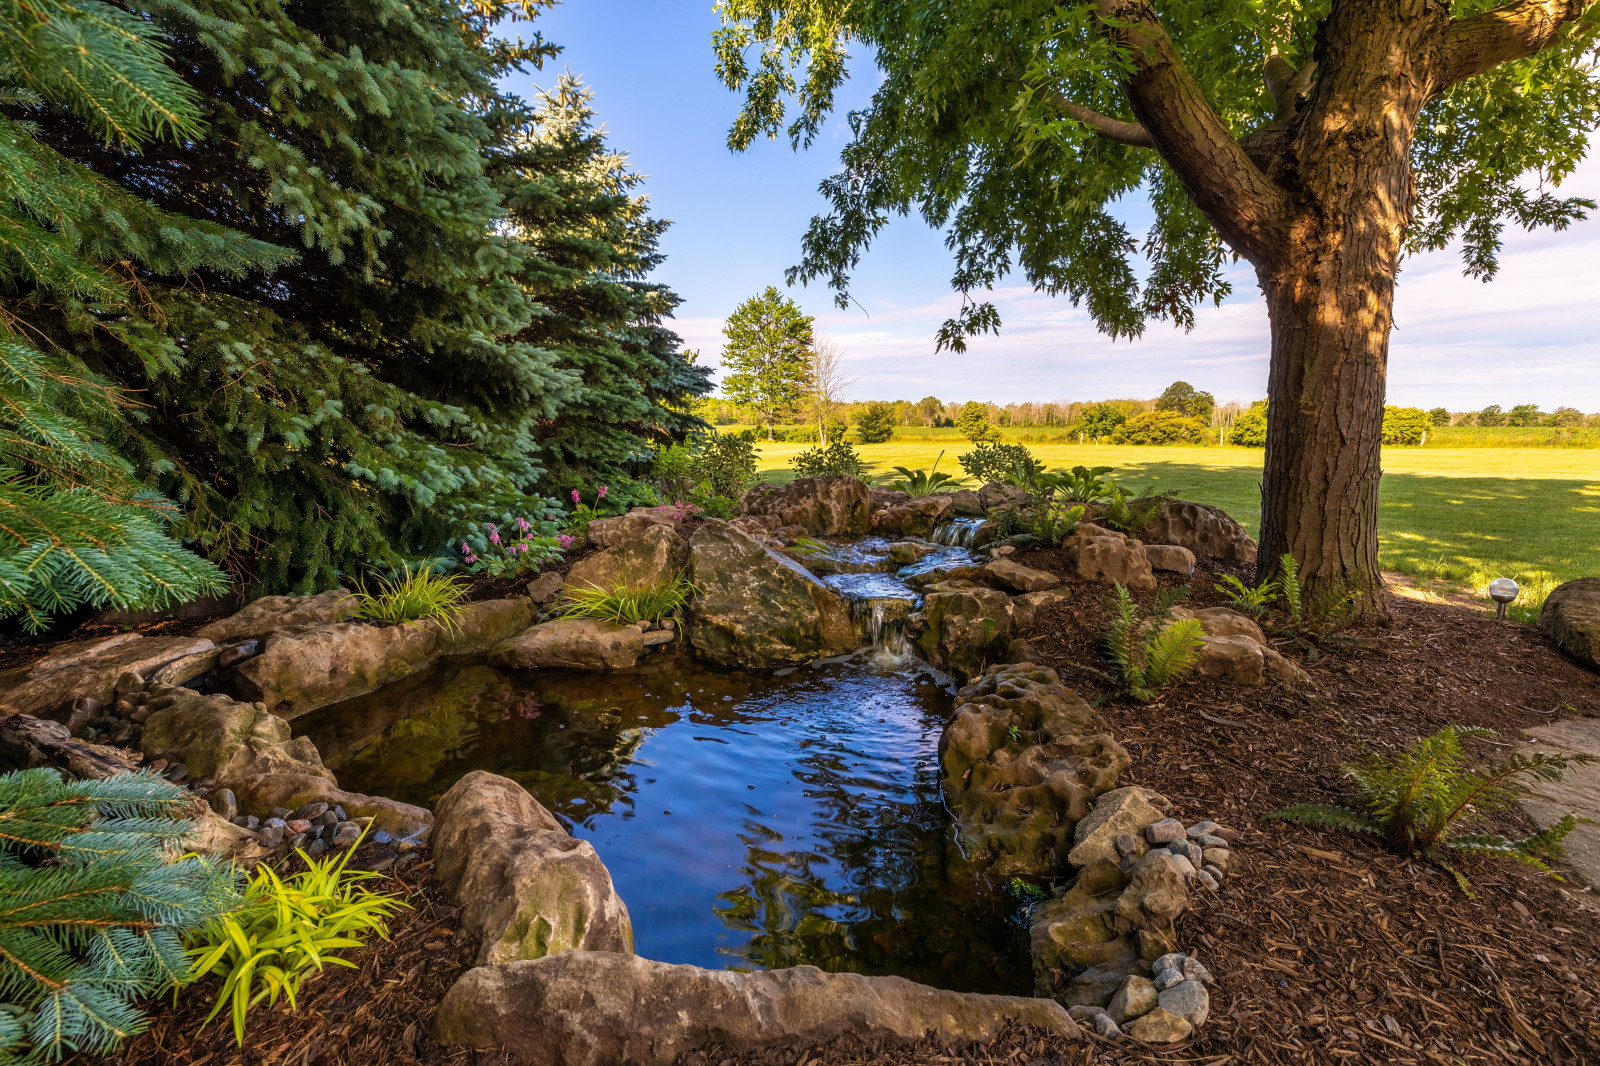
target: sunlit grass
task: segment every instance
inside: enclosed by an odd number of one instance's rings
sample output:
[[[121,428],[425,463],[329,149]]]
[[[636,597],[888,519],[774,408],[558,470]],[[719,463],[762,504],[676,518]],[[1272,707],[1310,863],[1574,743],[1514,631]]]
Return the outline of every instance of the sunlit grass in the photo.
[[[1493,577],[1510,576],[1525,588],[1517,606],[1536,605],[1553,586],[1576,577],[1600,574],[1600,454],[1580,449],[1525,448],[1483,449],[1386,448],[1380,502],[1380,565],[1425,581],[1440,581],[1480,591]],[[1032,444],[1028,447],[1053,470],[1078,464],[1114,466],[1114,475],[1137,489],[1148,486],[1222,507],[1255,534],[1259,523],[1262,452],[1253,449],[1121,447]],[[969,449],[964,442],[899,440],[857,448],[878,482],[889,480],[894,466],[928,469],[942,448],[954,456]],[[787,461],[805,445],[759,444],[759,469],[773,481],[788,481],[793,475]]]

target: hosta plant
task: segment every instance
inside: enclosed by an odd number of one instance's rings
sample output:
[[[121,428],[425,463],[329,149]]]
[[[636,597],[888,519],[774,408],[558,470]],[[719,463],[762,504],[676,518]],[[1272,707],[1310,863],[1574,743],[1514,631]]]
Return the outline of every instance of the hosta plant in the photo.
[[[1369,753],[1360,763],[1340,768],[1355,788],[1350,805],[1297,804],[1267,817],[1379,838],[1403,853],[1424,856],[1448,870],[1465,892],[1468,881],[1446,862],[1451,852],[1482,854],[1512,859],[1548,871],[1550,859],[1561,853],[1561,842],[1576,825],[1571,815],[1522,839],[1510,839],[1498,834],[1458,833],[1461,824],[1510,807],[1535,782],[1557,781],[1570,765],[1595,761],[1591,756],[1513,753],[1480,769],[1466,766],[1462,739],[1497,735],[1492,729],[1448,725],[1388,758]]]
[[[1204,636],[1201,624],[1197,619],[1172,620],[1170,612],[1174,603],[1189,591],[1187,587],[1161,591],[1149,612],[1142,611],[1123,585],[1116,583],[1109,605],[1112,619],[1106,634],[1107,653],[1114,665],[1124,694],[1140,702],[1154,698],[1158,690],[1176,681],[1193,668],[1199,659]]]

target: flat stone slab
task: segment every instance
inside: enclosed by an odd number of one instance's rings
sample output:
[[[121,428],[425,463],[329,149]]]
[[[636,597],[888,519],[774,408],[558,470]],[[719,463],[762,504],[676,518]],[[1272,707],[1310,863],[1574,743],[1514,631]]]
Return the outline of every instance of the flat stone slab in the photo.
[[[1570,813],[1593,821],[1589,823],[1580,822],[1563,843],[1568,859],[1578,875],[1591,887],[1600,888],[1600,763],[1573,766],[1556,782],[1539,782],[1535,790],[1519,802],[1520,808],[1543,827]],[[1586,754],[1600,758],[1600,718],[1579,718],[1555,722],[1526,730],[1518,750],[1523,753]]]

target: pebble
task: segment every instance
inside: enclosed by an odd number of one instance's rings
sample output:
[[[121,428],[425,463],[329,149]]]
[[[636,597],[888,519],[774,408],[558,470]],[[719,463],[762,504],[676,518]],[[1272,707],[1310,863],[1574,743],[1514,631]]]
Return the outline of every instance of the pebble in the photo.
[[[238,805],[235,795],[230,789],[222,788],[211,793],[206,799],[212,810],[222,817],[230,821],[234,820],[238,815]]]
[[[1145,829],[1146,840],[1155,845],[1169,844],[1174,841],[1183,839],[1185,835],[1184,827],[1178,819],[1168,817],[1149,826]]]
[[[1092,1021],[1095,1016],[1105,1014],[1104,1008],[1091,1005],[1074,1005],[1067,1008],[1068,1016],[1075,1021],[1082,1022]]]
[[[263,824],[268,827],[283,829],[287,829],[287,824],[282,817],[274,815],[265,819]]]
[[[1183,875],[1186,878],[1196,875],[1198,870],[1186,855],[1174,855],[1172,861]]]
[[[326,853],[328,849],[327,843],[320,839],[312,839],[306,850],[307,856],[312,859],[317,858]]]
[[[336,805],[331,809],[337,820],[342,822],[348,820],[348,815],[341,806]]]
[[[1214,865],[1208,865],[1203,867],[1201,872],[1207,873],[1214,879],[1220,883],[1225,877],[1224,871]]]
[[[256,838],[260,845],[270,850],[278,847],[284,842],[284,831],[282,825],[268,825],[258,830]]]
[[[311,822],[330,809],[330,804],[318,801],[305,804],[294,812],[294,818]]]
[[[334,827],[338,824],[339,820],[336,814],[332,810],[327,810],[311,818],[312,825],[328,828]]]
[[[1152,973],[1159,974],[1168,969],[1176,969],[1180,971],[1187,956],[1184,952],[1172,952],[1161,956],[1152,963]]]
[[[362,832],[362,827],[352,822],[345,822],[338,827],[334,834],[332,843],[335,848],[342,849],[353,846],[360,839]]]
[[[183,765],[179,765],[164,776],[173,784],[181,784],[187,780],[188,776],[188,771],[187,767]]]
[[[1173,854],[1188,861],[1193,867],[1198,868],[1202,863],[1202,849],[1188,840],[1177,840],[1168,844],[1168,850]]]
[[[1229,848],[1229,842],[1223,838],[1219,837],[1214,834],[1206,834],[1195,839],[1195,841],[1201,848]]]
[[[1108,1015],[1104,1013],[1099,1013],[1092,1018],[1091,1023],[1098,1036],[1110,1038],[1123,1036],[1122,1031],[1115,1021]]]
[[[1213,979],[1206,967],[1193,957],[1188,957],[1183,964],[1183,974],[1186,980],[1197,981],[1204,983],[1211,983]]]
[[[1199,883],[1206,888],[1212,891],[1217,891],[1220,887],[1220,883],[1210,870],[1215,868],[1207,868],[1198,872],[1196,876]]]
[[[304,832],[288,837],[288,845],[291,851],[303,848],[307,845],[309,837]]]
[[[1220,828],[1219,824],[1210,820],[1203,820],[1192,825],[1185,831],[1190,839],[1196,839],[1202,836],[1210,835]]]
[[[1202,1026],[1209,1015],[1209,994],[1200,981],[1184,980],[1159,993],[1159,1007],[1186,1020],[1192,1027]]]
[[[1186,1020],[1158,1006],[1152,1011],[1136,1020],[1128,1031],[1129,1035],[1141,1041],[1149,1043],[1175,1043],[1188,1037],[1193,1031],[1192,1025]]]
[[[286,821],[294,815],[294,810],[282,807],[274,807],[269,813],[271,817],[281,819]]]
[[[1225,828],[1220,828],[1214,831],[1214,835],[1232,843],[1236,843],[1242,838],[1242,834],[1236,830]]]
[[[163,758],[158,758],[146,764],[148,769],[157,773],[160,773],[166,769],[169,764],[167,760]]]
[[[286,827],[289,833],[294,834],[303,834],[309,831],[311,824],[309,820],[298,818],[294,818],[286,821]]]
[[[1129,975],[1114,994],[1106,1011],[1119,1024],[1142,1015],[1158,1005],[1158,991],[1150,979],[1137,975]]]
[[[1139,841],[1132,834],[1125,833],[1116,835],[1113,842],[1119,856],[1125,858],[1135,854],[1140,850]]]
[[[1170,968],[1157,972],[1153,982],[1159,993],[1180,983],[1185,979],[1182,970],[1177,968]]]
[[[1224,871],[1228,869],[1231,857],[1230,851],[1224,848],[1217,848],[1209,847],[1203,850],[1203,865],[1215,866]]]

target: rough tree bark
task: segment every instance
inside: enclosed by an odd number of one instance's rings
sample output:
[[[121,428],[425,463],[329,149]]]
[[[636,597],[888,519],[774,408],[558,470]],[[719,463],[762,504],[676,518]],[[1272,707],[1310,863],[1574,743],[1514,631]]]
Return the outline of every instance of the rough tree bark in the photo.
[[[1227,243],[1256,268],[1271,320],[1270,404],[1258,569],[1261,579],[1273,576],[1283,553],[1293,554],[1309,594],[1351,586],[1363,611],[1381,615],[1377,530],[1382,415],[1395,280],[1414,195],[1410,154],[1416,120],[1427,101],[1455,82],[1549,47],[1595,0],[1520,0],[1470,18],[1454,20],[1437,0],[1336,0],[1319,33],[1315,61],[1298,71],[1276,55],[1267,59],[1263,74],[1277,104],[1273,122],[1237,139],[1202,95],[1152,9],[1138,0],[1097,0],[1105,33],[1128,48],[1134,62],[1123,86],[1137,123],[1115,120],[1058,97],[1058,108],[1113,141],[1156,149]]]

